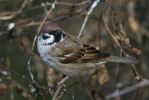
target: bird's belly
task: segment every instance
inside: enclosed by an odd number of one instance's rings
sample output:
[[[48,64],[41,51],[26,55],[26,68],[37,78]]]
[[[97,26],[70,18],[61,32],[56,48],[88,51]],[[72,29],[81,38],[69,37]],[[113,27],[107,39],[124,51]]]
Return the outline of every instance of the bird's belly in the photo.
[[[44,60],[49,66],[50,67],[54,69],[56,71],[62,74],[73,77],[84,76],[92,74],[93,72],[100,68],[100,64],[96,63],[95,64],[93,63],[81,63],[77,64],[73,63],[69,64],[63,64],[56,61],[52,60],[52,58],[48,57],[48,60],[47,58]]]
[[[70,66],[66,65],[67,66],[62,66],[58,68],[54,69],[57,71],[68,76],[72,77],[76,77],[89,75],[96,71],[97,69],[92,67],[88,68],[90,67],[82,66],[75,66],[77,67],[73,66],[73,68],[70,64]]]

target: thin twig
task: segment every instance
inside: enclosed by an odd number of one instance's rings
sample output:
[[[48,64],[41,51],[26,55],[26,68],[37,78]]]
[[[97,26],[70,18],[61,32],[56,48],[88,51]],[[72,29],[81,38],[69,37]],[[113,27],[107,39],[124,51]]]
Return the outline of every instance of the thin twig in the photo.
[[[28,3],[30,3],[34,0],[25,0],[22,4],[21,6],[17,11],[13,12],[6,13],[7,15],[6,16],[2,16],[1,14],[0,19],[1,20],[8,20],[12,19],[17,16],[17,15],[22,13],[24,8],[30,4]]]
[[[80,30],[78,34],[77,38],[80,38],[82,35],[82,33],[84,29],[90,15],[93,11],[93,10],[97,5],[100,1],[101,0],[95,0],[89,9],[83,22]]]
[[[29,71],[32,82],[35,82],[34,77],[31,71],[31,63],[30,65],[33,54],[33,52],[37,38],[38,35],[44,23],[47,19],[51,12],[55,7],[56,0],[55,0],[53,4],[48,12],[48,13],[40,25],[37,32],[36,37],[35,35],[34,40],[32,46],[32,50],[30,51],[32,51],[27,64],[28,64],[28,71]]]
[[[64,82],[70,77],[66,76],[65,78],[61,80],[58,84],[58,87],[52,98],[52,100],[56,100],[62,96],[63,95],[58,96],[58,95],[60,91],[64,86]]]
[[[76,4],[72,3],[60,2],[57,1],[55,4],[56,5],[71,6],[76,6],[74,7],[81,6],[85,5],[91,2],[88,0],[85,1],[83,1],[79,3],[74,3]],[[47,3],[42,4],[44,3],[40,4],[42,5],[37,5],[30,8],[27,10],[31,10],[35,9],[40,8],[46,5],[46,6],[50,6],[54,3],[45,2]]]
[[[115,80],[119,72],[119,63],[117,63],[117,64],[116,68],[117,66],[116,71],[114,76]],[[122,57],[122,49],[120,49],[120,57]]]
[[[75,3],[62,2],[56,2],[56,5],[60,5],[69,6],[81,6],[86,4],[89,3],[89,0],[86,0],[79,3],[77,3],[73,4]],[[46,4],[48,5],[52,5],[52,3],[47,2]]]
[[[117,45],[119,47],[123,50],[121,47],[121,46],[117,39],[116,39],[111,31],[107,25],[105,20],[104,19],[104,24],[106,28],[107,29],[109,34]]]
[[[8,55],[7,60],[7,65],[9,69],[9,78],[8,76],[10,83],[9,87],[10,93],[10,100],[14,100],[14,93],[12,83],[12,79],[11,68],[10,59]]]
[[[120,96],[133,91],[139,88],[149,85],[149,80],[145,79],[136,84],[132,86],[126,88],[117,92],[117,91],[113,93],[107,95],[106,98],[107,99],[111,99],[115,97]]]
[[[31,62],[30,64],[32,57],[31,57],[30,57],[27,64],[28,66],[28,71],[30,75],[31,81],[33,82],[37,82],[34,80],[34,76],[31,70]],[[32,56],[32,54],[30,55]]]
[[[116,44],[122,51],[125,55],[128,55],[123,49],[117,39],[116,39],[107,25],[107,24],[104,18],[104,22],[103,20],[105,26],[108,31],[108,32]],[[132,69],[136,80],[141,80],[142,78],[142,77],[138,72],[136,69],[136,66],[133,64],[131,64],[131,67]]]

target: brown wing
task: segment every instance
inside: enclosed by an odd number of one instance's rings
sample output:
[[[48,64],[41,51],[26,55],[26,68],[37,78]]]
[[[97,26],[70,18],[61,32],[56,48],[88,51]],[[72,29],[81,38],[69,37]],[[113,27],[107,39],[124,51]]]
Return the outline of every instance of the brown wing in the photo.
[[[76,63],[76,62],[80,63],[93,61],[97,61],[97,60],[105,58],[111,56],[107,53],[102,53],[98,50],[97,50],[93,47],[91,47],[87,45],[81,45],[81,48],[75,51],[71,54],[66,56],[65,57],[63,60],[60,61],[63,63]]]

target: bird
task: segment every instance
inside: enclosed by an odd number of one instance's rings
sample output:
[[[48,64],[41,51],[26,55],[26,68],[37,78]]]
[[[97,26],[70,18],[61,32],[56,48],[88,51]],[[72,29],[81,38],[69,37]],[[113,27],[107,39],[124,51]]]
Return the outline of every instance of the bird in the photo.
[[[41,59],[44,62],[50,67],[56,71],[64,75],[72,77],[76,77],[89,75],[94,72],[98,69],[102,67],[100,66],[109,62],[119,63],[134,64],[138,63],[137,59],[134,57],[128,56],[130,57],[123,57],[113,56],[108,53],[102,52],[94,47],[90,46],[86,44],[81,43],[79,39],[78,39],[74,36],[67,33],[56,24],[50,24],[49,26],[47,25],[44,26],[43,30],[41,30],[41,31],[37,37],[37,49]]]

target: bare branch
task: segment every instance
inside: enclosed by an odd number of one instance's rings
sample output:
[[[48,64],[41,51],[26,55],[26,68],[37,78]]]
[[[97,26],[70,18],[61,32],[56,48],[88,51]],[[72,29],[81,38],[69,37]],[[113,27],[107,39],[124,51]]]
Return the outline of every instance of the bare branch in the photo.
[[[116,44],[122,51],[127,57],[129,55],[126,53],[117,39],[113,34],[109,28],[107,24],[107,22],[106,18],[103,18],[103,21],[105,26],[108,31],[109,34],[112,38]],[[136,66],[133,64],[131,64],[131,67],[134,74],[136,80],[140,80],[144,78],[138,73],[138,71],[136,70]]]
[[[30,3],[34,0],[25,0],[22,4],[20,8],[16,11],[12,12],[6,12],[1,14],[0,16],[0,20],[8,20],[12,19],[18,15],[22,13],[24,8],[30,4],[28,3]],[[4,17],[4,15],[5,15],[5,16]]]
[[[83,22],[80,30],[78,34],[77,38],[80,38],[82,35],[82,33],[84,29],[90,15],[93,11],[93,10],[97,5],[100,1],[101,0],[95,0],[89,9]]]
[[[113,92],[115,93],[108,94],[106,97],[106,99],[109,99],[119,96],[129,93],[139,88],[149,85],[149,80],[145,79],[140,82],[134,85],[123,89],[124,90]]]
[[[36,37],[35,35],[34,40],[32,46],[32,51],[27,64],[28,64],[28,70],[30,74],[31,79],[34,83],[35,81],[34,77],[31,71],[31,63],[30,65],[32,57],[34,48],[35,46],[36,40],[39,33],[44,23],[50,14],[51,12],[55,7],[56,0],[55,0],[48,13],[40,25],[37,32]]]
[[[56,2],[56,5],[60,5],[69,6],[81,6],[86,4],[89,3],[89,0],[84,0],[86,1],[83,1],[79,3],[73,4],[75,3],[62,2]],[[53,4],[48,2],[46,4],[50,6]]]
[[[64,82],[70,77],[66,76],[65,78],[61,80],[58,84],[58,87],[56,91],[53,96],[52,100],[56,100],[62,96],[61,94],[59,97],[59,93],[64,86]]]

